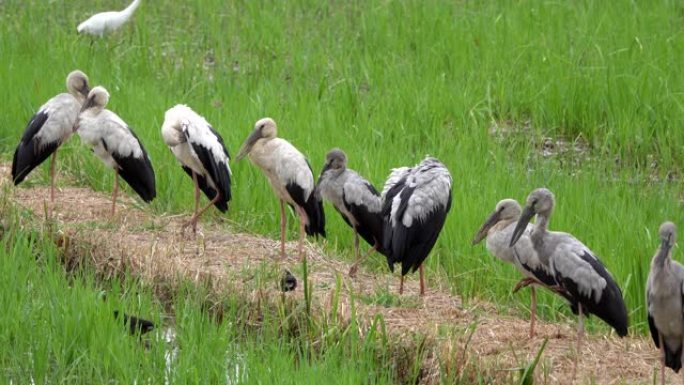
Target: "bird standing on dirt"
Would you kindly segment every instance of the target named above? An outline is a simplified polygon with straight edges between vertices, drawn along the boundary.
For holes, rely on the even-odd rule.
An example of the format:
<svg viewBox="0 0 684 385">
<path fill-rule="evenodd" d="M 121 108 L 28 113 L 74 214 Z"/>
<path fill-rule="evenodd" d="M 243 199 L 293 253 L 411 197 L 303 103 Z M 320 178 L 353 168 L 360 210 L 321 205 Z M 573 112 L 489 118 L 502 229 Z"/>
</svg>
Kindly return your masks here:
<svg viewBox="0 0 684 385">
<path fill-rule="evenodd" d="M 548 259 L 542 260 L 534 250 L 530 237 L 533 226 L 528 224 L 513 248 L 509 246 L 510 240 L 522 210 L 520 204 L 512 199 L 505 199 L 498 202 L 494 211 L 483 224 L 473 239 L 472 244 L 476 244 L 486 237 L 486 247 L 489 252 L 503 261 L 513 264 L 525 278 L 519 281 L 513 290 L 514 293 L 523 287 L 530 285 L 531 302 L 530 337 L 534 337 L 534 330 L 536 315 L 536 291 L 534 285 L 540 285 L 552 291 L 565 297 L 564 291 L 559 289 L 553 273 L 549 265 Z"/>
<path fill-rule="evenodd" d="M 404 167 L 393 170 L 383 188 L 383 215 L 384 221 L 383 248 L 386 252 L 389 269 L 393 272 L 395 263 L 401 263 L 402 267 L 399 293 L 403 293 L 403 277 L 410 271 L 420 270 L 420 295 L 425 295 L 424 273 L 422 264 L 434 246 L 442 229 L 451 206 L 452 194 L 452 178 L 447 168 L 435 158 L 427 157 L 419 164 L 411 168 Z"/>
<path fill-rule="evenodd" d="M 264 118 L 256 122 L 254 129 L 242 146 L 236 158 L 238 161 L 248 154 L 251 161 L 265 173 L 274 192 L 280 201 L 281 221 L 281 247 L 280 254 L 281 258 L 285 258 L 285 234 L 286 226 L 285 203 L 289 204 L 298 214 L 300 221 L 300 235 L 298 247 L 300 258 L 304 259 L 303 246 L 304 234 L 315 236 L 320 235 L 325 237 L 325 218 L 321 199 L 314 194 L 314 177 L 310 166 L 303 154 L 287 141 L 277 137 L 277 126 L 272 118 Z"/>
<path fill-rule="evenodd" d="M 677 262 L 672 260 L 672 249 L 676 240 L 676 226 L 671 222 L 665 222 L 660 226 L 659 233 L 661 243 L 651 262 L 651 269 L 647 280 L 646 293 L 649 329 L 655 345 L 661 349 L 661 384 L 665 384 L 664 367 L 670 367 L 677 374 L 682 366 L 682 353 L 684 338 L 684 266 Z"/>
<path fill-rule="evenodd" d="M 191 225 L 195 233 L 199 217 L 212 205 L 215 205 L 220 212 L 226 212 L 231 198 L 231 171 L 229 165 L 229 155 L 222 138 L 203 117 L 199 115 L 187 106 L 178 104 L 167 111 L 161 131 L 164 141 L 181 164 L 184 171 L 192 178 L 195 188 L 195 212 L 191 219 L 182 228 Z M 208 205 L 199 210 L 200 189 L 210 201 Z"/>
<path fill-rule="evenodd" d="M 548 189 L 540 188 L 528 194 L 526 205 L 514 230 L 509 246 L 513 247 L 525 232 L 532 217 L 537 215 L 537 221 L 529 237 L 540 260 L 548 260 L 559 287 L 571 298 L 573 310 L 577 309 L 579 316 L 577 342 L 577 352 L 579 352 L 584 329 L 583 318 L 584 314 L 594 314 L 614 328 L 620 337 L 627 335 L 628 319 L 627 312 L 620 288 L 601 262 L 589 248 L 569 233 L 548 231 L 547 227 L 555 202 L 554 196 Z M 577 367 L 577 356 L 576 354 L 575 371 Z"/>
<path fill-rule="evenodd" d="M 102 37 L 106 34 L 119 28 L 130 19 L 134 12 L 140 4 L 141 0 L 135 0 L 127 7 L 121 11 L 112 11 L 97 13 L 81 23 L 77 27 L 77 32 Z"/>
<path fill-rule="evenodd" d="M 51 187 L 50 200 L 54 202 L 54 185 L 56 156 L 58 147 L 71 137 L 74 130 L 75 124 L 83 103 L 89 92 L 88 78 L 82 71 L 76 70 L 68 74 L 66 81 L 68 93 L 62 93 L 47 101 L 30 120 L 14 153 L 12 168 L 12 178 L 15 185 L 20 184 L 32 170 L 52 155 L 50 170 Z"/>
<path fill-rule="evenodd" d="M 375 250 L 383 253 L 382 242 L 383 231 L 382 202 L 380 195 L 373 185 L 354 171 L 347 168 L 347 156 L 341 149 L 332 149 L 326 156 L 326 162 L 319 178 L 316 190 L 322 197 L 330 201 L 348 225 L 354 229 L 355 261 L 348 274 L 352 277 L 358 268 L 358 264 Z M 359 247 L 359 234 L 372 248 L 362 257 L 360 256 Z"/>
<path fill-rule="evenodd" d="M 107 165 L 113 168 L 116 172 L 115 183 L 112 199 L 112 216 L 115 211 L 119 174 L 145 202 L 149 202 L 156 197 L 155 178 L 154 171 L 146 151 L 133 131 L 117 114 L 105 108 L 109 99 L 109 94 L 105 88 L 98 86 L 91 90 L 82 108 L 77 124 L 77 130 L 82 141 L 92 147 L 93 153 L 97 156 Z"/>
</svg>

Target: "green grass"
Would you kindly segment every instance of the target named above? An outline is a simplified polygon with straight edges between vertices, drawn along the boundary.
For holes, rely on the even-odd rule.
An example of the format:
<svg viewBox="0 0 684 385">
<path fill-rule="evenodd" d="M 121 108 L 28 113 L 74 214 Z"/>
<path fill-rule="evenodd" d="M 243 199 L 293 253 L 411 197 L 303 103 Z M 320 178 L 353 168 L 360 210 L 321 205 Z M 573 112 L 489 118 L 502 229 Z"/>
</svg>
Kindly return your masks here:
<svg viewBox="0 0 684 385">
<path fill-rule="evenodd" d="M 8 159 L 31 115 L 41 103 L 64 89 L 64 76 L 75 67 L 86 71 L 93 84 L 104 84 L 112 94 L 109 106 L 134 128 L 151 155 L 157 176 L 158 196 L 151 206 L 155 213 L 189 211 L 192 204 L 192 185 L 160 138 L 164 110 L 184 102 L 206 117 L 223 136 L 233 155 L 259 117 L 272 116 L 279 124 L 279 133 L 305 153 L 318 173 L 329 148 L 341 147 L 349 154 L 349 165 L 380 187 L 392 167 L 415 164 L 429 153 L 444 161 L 454 175 L 453 208 L 435 249 L 427 261 L 428 270 L 448 277 L 453 291 L 467 298 L 477 297 L 525 312 L 527 295 L 509 295 L 518 274 L 469 242 L 498 199 L 512 197 L 522 201 L 530 190 L 544 185 L 556 193 L 557 205 L 550 227 L 574 233 L 599 255 L 624 290 L 634 332 L 645 332 L 644 285 L 651 257 L 657 246 L 656 228 L 665 220 L 682 221 L 681 165 L 684 158 L 684 76 L 679 68 L 684 59 L 684 7 L 678 2 L 587 1 L 567 2 L 539 1 L 497 2 L 413 1 L 244 1 L 144 2 L 129 25 L 109 38 L 95 41 L 75 35 L 75 25 L 93 12 L 115 6 L 107 1 L 52 2 L 7 0 L 0 3 L 0 99 L 0 149 Z M 247 230 L 277 237 L 278 226 L 277 203 L 261 172 L 245 161 L 231 164 L 234 176 L 234 199 L 227 217 Z M 78 182 L 109 193 L 114 176 L 74 138 L 59 153 L 61 173 L 73 175 Z M 351 232 L 328 205 L 328 250 L 351 255 Z M 544 137 L 587 140 L 587 154 L 544 157 L 540 152 Z M 545 295 L 540 300 L 543 318 L 565 320 L 568 313 L 561 300 Z M 495 123 L 520 130 L 500 140 L 488 133 Z M 365 265 L 380 272 L 387 268 L 378 256 Z M 295 237 L 294 217 L 290 217 L 290 237 Z M 589 327 L 605 330 L 595 319 Z"/>
</svg>

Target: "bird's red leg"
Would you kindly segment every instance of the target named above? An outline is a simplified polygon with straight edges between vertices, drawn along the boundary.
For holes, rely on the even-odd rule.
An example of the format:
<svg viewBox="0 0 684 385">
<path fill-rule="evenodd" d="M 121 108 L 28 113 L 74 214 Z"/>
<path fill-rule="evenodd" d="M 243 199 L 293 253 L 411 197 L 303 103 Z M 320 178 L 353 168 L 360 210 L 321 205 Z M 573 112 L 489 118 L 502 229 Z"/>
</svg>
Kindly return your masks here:
<svg viewBox="0 0 684 385">
<path fill-rule="evenodd" d="M 56 157 L 57 151 L 55 150 L 52 155 L 50 170 L 51 178 L 51 192 L 50 197 L 51 203 L 54 203 L 55 187 L 55 169 Z"/>
<path fill-rule="evenodd" d="M 195 219 L 193 225 L 193 232 L 197 233 L 196 232 L 198 214 L 200 197 L 200 191 L 197 178 L 197 174 L 193 171 L 192 170 L 193 184 L 194 182 L 195 192 L 195 210 L 194 217 Z"/>
<path fill-rule="evenodd" d="M 519 281 L 514 288 L 512 292 L 512 293 L 516 293 L 518 291 L 522 288 L 536 283 L 536 281 L 532 278 L 527 277 L 529 278 L 524 278 Z"/>
<path fill-rule="evenodd" d="M 280 201 L 281 221 L 280 228 L 281 226 L 281 246 L 280 255 L 281 259 L 285 259 L 285 239 L 286 223 L 285 208 L 284 203 L 281 199 Z"/>
<path fill-rule="evenodd" d="M 581 303 L 578 303 L 578 309 L 579 317 L 578 322 L 577 345 L 575 355 L 575 360 L 573 372 L 573 380 L 575 380 L 578 367 L 578 360 L 580 352 L 582 338 L 583 336 L 584 328 L 583 311 Z"/>
<path fill-rule="evenodd" d="M 112 204 L 111 213 L 112 217 L 115 213 L 116 197 L 117 199 L 119 185 L 118 184 L 119 173 L 118 168 L 115 168 L 115 181 L 112 199 Z"/>
<path fill-rule="evenodd" d="M 348 273 L 350 277 L 354 277 L 358 269 L 359 264 L 375 251 L 377 250 L 378 246 L 377 241 L 372 248 L 367 251 L 365 255 L 355 261 L 353 265 L 351 267 Z"/>
<path fill-rule="evenodd" d="M 298 209 L 300 212 L 300 235 L 299 239 L 298 250 L 300 257 L 300 261 L 303 261 L 302 262 L 306 259 L 306 255 L 303 251 L 303 244 L 305 236 L 305 214 L 302 209 Z"/>
<path fill-rule="evenodd" d="M 425 294 L 424 272 L 424 268 L 422 264 L 419 266 L 420 286 L 420 296 L 424 296 Z"/>
<path fill-rule="evenodd" d="M 530 338 L 534 337 L 534 332 L 536 317 L 536 310 L 537 306 L 536 299 L 536 290 L 534 286 L 530 286 L 531 293 L 530 291 L 531 299 L 531 312 L 530 327 L 529 336 Z"/>
<path fill-rule="evenodd" d="M 402 274 L 400 277 L 400 283 L 399 294 L 402 295 L 403 293 L 403 289 L 404 277 Z"/>
</svg>

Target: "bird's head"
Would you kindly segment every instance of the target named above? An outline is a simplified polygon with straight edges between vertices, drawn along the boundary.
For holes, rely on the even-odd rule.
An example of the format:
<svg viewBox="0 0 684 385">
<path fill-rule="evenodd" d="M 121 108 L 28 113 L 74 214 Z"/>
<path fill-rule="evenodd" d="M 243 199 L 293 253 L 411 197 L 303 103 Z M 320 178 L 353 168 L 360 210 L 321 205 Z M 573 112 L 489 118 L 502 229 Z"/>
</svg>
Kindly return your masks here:
<svg viewBox="0 0 684 385">
<path fill-rule="evenodd" d="M 321 176 L 322 174 L 329 170 L 342 170 L 346 169 L 347 163 L 347 158 L 346 154 L 342 150 L 338 148 L 334 148 L 326 154 L 326 162 L 321 172 Z"/>
<path fill-rule="evenodd" d="M 90 91 L 89 84 L 89 80 L 86 74 L 79 70 L 74 70 L 67 75 L 66 82 L 66 86 L 69 93 L 75 97 L 81 102 L 86 99 Z"/>
<path fill-rule="evenodd" d="M 89 109 L 100 109 L 104 108 L 107 104 L 109 99 L 109 93 L 104 87 L 100 86 L 96 86 L 89 92 L 87 97 L 81 109 L 81 112 L 85 111 Z"/>
<path fill-rule="evenodd" d="M 532 191 L 528 196 L 526 200 L 526 205 L 521 214 L 516 227 L 514 230 L 510 243 L 511 247 L 517 242 L 529 223 L 532 217 L 538 214 L 547 217 L 550 215 L 553 209 L 555 200 L 553 193 L 549 190 L 545 188 L 539 188 Z"/>
<path fill-rule="evenodd" d="M 478 243 L 487 236 L 489 230 L 495 225 L 501 221 L 508 220 L 515 220 L 521 215 L 521 208 L 518 202 L 512 199 L 505 199 L 498 202 L 494 211 L 482 225 L 476 234 L 472 242 L 473 246 Z"/>
<path fill-rule="evenodd" d="M 659 234 L 661 241 L 661 249 L 665 249 L 667 251 L 673 247 L 676 241 L 676 226 L 673 222 L 667 221 L 662 224 L 659 229 Z"/>
<path fill-rule="evenodd" d="M 261 139 L 274 139 L 277 135 L 277 127 L 275 121 L 270 118 L 262 118 L 256 122 L 252 132 L 242 145 L 236 157 L 236 160 L 240 160 L 249 153 L 256 142 Z"/>
</svg>

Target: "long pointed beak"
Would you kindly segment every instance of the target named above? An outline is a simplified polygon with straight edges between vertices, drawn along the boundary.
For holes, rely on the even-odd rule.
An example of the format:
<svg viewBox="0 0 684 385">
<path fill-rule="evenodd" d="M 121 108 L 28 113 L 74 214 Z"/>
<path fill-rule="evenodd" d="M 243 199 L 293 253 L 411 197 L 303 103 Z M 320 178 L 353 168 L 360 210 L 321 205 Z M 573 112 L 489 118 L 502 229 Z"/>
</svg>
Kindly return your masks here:
<svg viewBox="0 0 684 385">
<path fill-rule="evenodd" d="M 319 183 L 321 178 L 326 171 L 330 170 L 331 166 L 331 164 L 330 162 L 326 162 L 324 166 L 319 175 L 319 179 L 318 177 Z"/>
<path fill-rule="evenodd" d="M 663 260 L 669 253 L 671 248 L 671 246 L 670 241 L 668 236 L 668 239 L 663 239 L 661 242 L 659 253 Z"/>
<path fill-rule="evenodd" d="M 510 241 L 509 247 L 513 247 L 525 230 L 531 219 L 535 214 L 534 210 L 530 206 L 526 206 L 523 211 L 519 219 Z"/>
<path fill-rule="evenodd" d="M 482 225 L 476 234 L 472 241 L 472 245 L 475 245 L 482 241 L 487 235 L 489 229 L 497 223 L 499 222 L 500 218 L 501 211 L 497 210 L 492 213 L 486 220 Z"/>
<path fill-rule="evenodd" d="M 87 98 L 89 93 L 91 89 L 90 89 L 88 85 L 84 85 L 84 87 L 78 91 L 85 96 L 86 100 Z"/>
<path fill-rule="evenodd" d="M 248 154 L 251 150 L 254 144 L 262 137 L 260 129 L 256 129 L 252 131 L 252 132 L 243 144 L 240 149 L 236 157 L 236 161 L 238 161 Z"/>
</svg>

